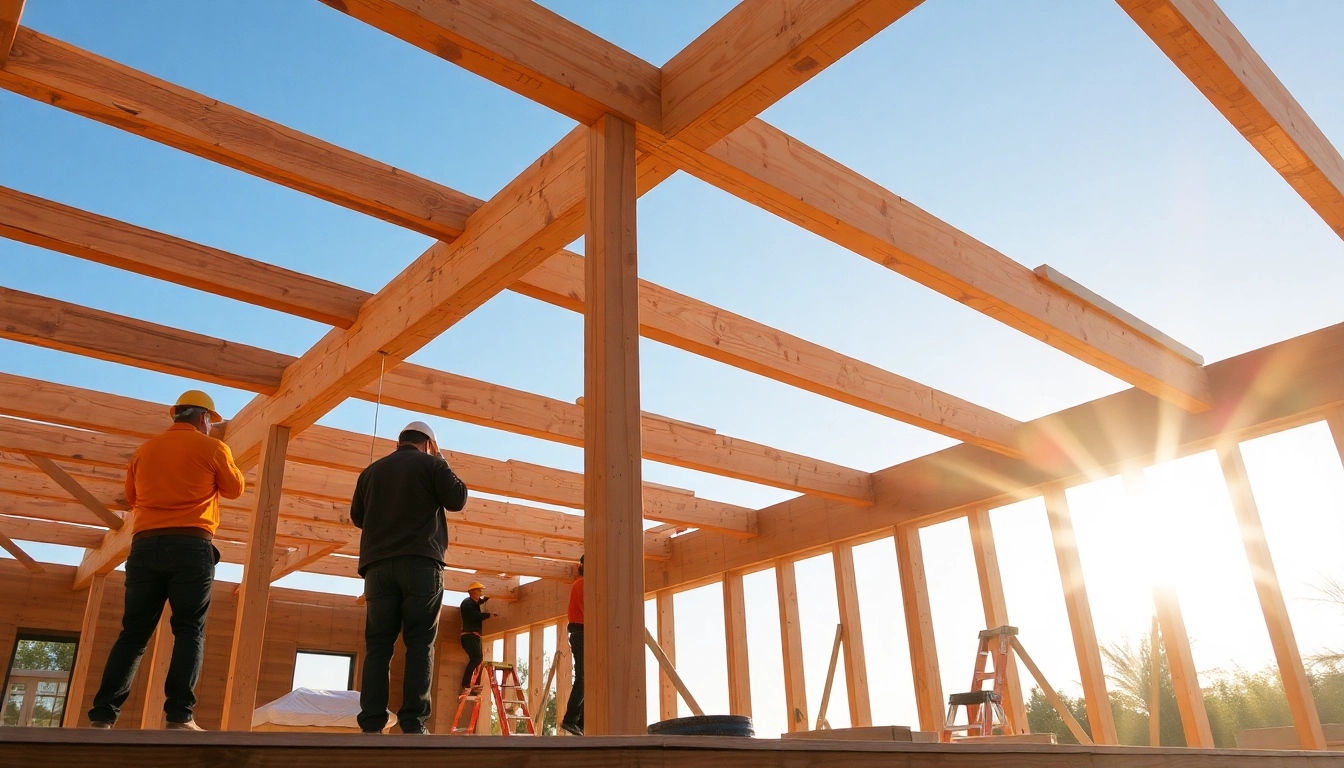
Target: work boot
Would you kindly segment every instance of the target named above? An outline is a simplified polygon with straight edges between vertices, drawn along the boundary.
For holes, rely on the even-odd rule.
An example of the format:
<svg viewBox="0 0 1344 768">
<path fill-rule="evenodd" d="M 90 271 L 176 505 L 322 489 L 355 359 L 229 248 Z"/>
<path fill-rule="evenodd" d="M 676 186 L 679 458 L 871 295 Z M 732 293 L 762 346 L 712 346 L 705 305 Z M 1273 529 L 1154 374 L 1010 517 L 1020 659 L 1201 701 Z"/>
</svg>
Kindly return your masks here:
<svg viewBox="0 0 1344 768">
<path fill-rule="evenodd" d="M 177 722 L 169 721 L 165 723 L 164 730 L 206 731 L 195 723 L 193 719 L 185 722 Z"/>
<path fill-rule="evenodd" d="M 90 721 L 90 728 L 101 729 L 111 729 L 114 727 L 114 723 L 105 721 Z"/>
<path fill-rule="evenodd" d="M 584 734 L 583 730 L 576 724 L 566 723 L 562 723 L 561 729 L 573 736 L 583 736 Z"/>
</svg>

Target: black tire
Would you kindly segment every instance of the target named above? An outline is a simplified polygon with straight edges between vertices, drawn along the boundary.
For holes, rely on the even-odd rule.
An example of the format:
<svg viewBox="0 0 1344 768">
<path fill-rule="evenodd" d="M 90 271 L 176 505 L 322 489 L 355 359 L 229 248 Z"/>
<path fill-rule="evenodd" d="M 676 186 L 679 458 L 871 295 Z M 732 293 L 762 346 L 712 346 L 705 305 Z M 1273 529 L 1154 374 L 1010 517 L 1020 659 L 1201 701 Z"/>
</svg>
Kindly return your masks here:
<svg viewBox="0 0 1344 768">
<path fill-rule="evenodd" d="M 647 731 L 652 735 L 708 736 L 754 737 L 754 728 L 750 717 L 735 715 L 707 715 L 670 719 L 649 725 Z"/>
</svg>

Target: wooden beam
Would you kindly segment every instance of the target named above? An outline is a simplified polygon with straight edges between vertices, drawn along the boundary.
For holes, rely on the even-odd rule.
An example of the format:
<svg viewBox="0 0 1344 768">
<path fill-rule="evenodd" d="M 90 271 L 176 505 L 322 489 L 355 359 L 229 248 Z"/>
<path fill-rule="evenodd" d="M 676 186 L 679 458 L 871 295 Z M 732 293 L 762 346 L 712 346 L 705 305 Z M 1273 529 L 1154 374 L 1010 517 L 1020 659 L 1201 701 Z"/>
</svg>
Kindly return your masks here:
<svg viewBox="0 0 1344 768">
<path fill-rule="evenodd" d="M 8 59 L 11 47 L 17 34 L 24 6 L 26 0 L 0 0 L 0 68 L 4 67 Z"/>
<path fill-rule="evenodd" d="M 667 658 L 670 666 L 675 667 L 676 661 L 676 645 L 674 593 L 665 590 L 657 593 L 656 599 L 657 633 L 657 643 Z M 667 670 L 660 665 L 659 708 L 659 720 L 666 720 L 678 717 L 678 690 Z"/>
<path fill-rule="evenodd" d="M 863 409 L 1007 455 L 1021 457 L 1016 436 L 1019 421 L 784 332 L 641 279 L 639 286 L 641 333 L 644 337 Z M 563 249 L 510 287 L 512 291 L 581 313 L 584 296 L 583 257 Z"/>
<path fill-rule="evenodd" d="M 794 561 L 787 559 L 781 559 L 775 563 L 775 569 L 783 661 L 785 700 L 789 733 L 809 730 L 804 659 L 802 649 L 801 628 Z"/>
<path fill-rule="evenodd" d="M 1344 159 L 1259 55 L 1213 0 L 1117 0 L 1122 8 L 1202 93 L 1307 202 L 1336 234 L 1344 238 Z"/>
<path fill-rule="evenodd" d="M 61 726 L 68 728 L 77 728 L 84 713 L 83 703 L 89 684 L 89 675 L 95 653 L 98 623 L 103 601 L 106 576 L 99 576 L 93 578 L 88 589 L 74 665 L 72 670 L 67 691 L 65 709 Z"/>
<path fill-rule="evenodd" d="M 981 506 L 969 512 L 967 517 L 979 584 L 986 629 L 1011 625 L 1006 604 L 994 537 L 988 507 Z M 1030 732 L 1021 685 L 1020 676 L 1014 657 L 1009 653 L 1005 675 L 1006 699 L 1003 703 L 1010 733 L 1021 734 Z"/>
<path fill-rule="evenodd" d="M 641 735 L 646 733 L 644 656 L 641 432 L 640 428 L 635 163 L 634 126 L 609 114 L 598 120 L 587 132 L 586 199 L 587 303 L 584 326 L 585 470 L 585 599 L 586 635 L 585 732 L 595 735 Z"/>
<path fill-rule="evenodd" d="M 741 572 L 724 573 L 722 583 L 725 620 L 725 638 L 729 704 L 729 713 L 750 717 L 752 713 L 750 674 L 750 654 L 747 639 L 747 628 L 743 582 Z"/>
<path fill-rule="evenodd" d="M 252 518 L 235 622 L 225 694 L 222 730 L 251 731 L 267 617 L 269 589 L 274 561 L 273 556 L 286 454 L 290 431 L 286 426 L 274 425 L 269 428 L 263 446 L 254 514 Z"/>
<path fill-rule="evenodd" d="M 1153 589 L 1154 602 L 1173 687 L 1182 721 L 1186 747 L 1213 748 L 1214 744 L 1207 712 L 1180 606 L 1174 590 L 1167 586 L 1158 586 Z M 1158 650 L 1155 645 L 1151 650 L 1154 659 L 1158 658 Z"/>
<path fill-rule="evenodd" d="M 660 70 L 540 5 L 524 0 L 479 0 L 469 3 L 434 0 L 323 0 L 327 5 L 589 126 L 610 112 L 627 120 L 656 126 L 661 123 Z"/>
<path fill-rule="evenodd" d="M 80 210 L 0 186 L 0 235 L 28 244 L 256 305 L 344 328 L 351 326 L 361 305 L 371 294 L 307 275 Z"/>
<path fill-rule="evenodd" d="M 867 727 L 872 725 L 871 703 L 863 633 L 852 545 L 836 545 L 832 550 L 839 618 L 843 637 L 844 665 L 851 727 Z"/>
<path fill-rule="evenodd" d="M 568 624 L 567 617 L 555 622 L 557 655 L 556 676 L 556 735 L 561 736 L 567 734 L 559 726 L 564 720 L 570 695 L 572 690 L 574 676 L 573 669 L 573 654 L 568 645 Z"/>
<path fill-rule="evenodd" d="M 1326 417 L 1327 425 L 1333 439 L 1337 452 L 1342 463 L 1344 463 L 1344 408 L 1335 408 L 1328 412 Z"/>
<path fill-rule="evenodd" d="M 23 27 L 18 33 L 8 62 L 0 73 L 1 87 L 253 175 L 442 240 L 452 240 L 463 232 L 468 218 L 481 204 L 474 198 L 150 76 Z"/>
<path fill-rule="evenodd" d="M 462 511 L 445 513 L 450 528 L 460 525 L 533 534 L 543 538 L 574 542 L 584 542 L 584 516 L 481 498 L 470 498 Z M 670 533 L 647 530 L 643 532 L 646 555 L 659 559 L 670 558 Z M 450 540 L 457 541 L 450 534 Z"/>
<path fill-rule="evenodd" d="M 920 4 L 921 0 L 842 0 L 838 2 L 814 3 L 803 0 L 747 0 L 739 4 L 662 67 L 662 133 L 676 139 L 703 150 L 786 95 Z"/>
<path fill-rule="evenodd" d="M 1295 729 L 1302 749 L 1323 750 L 1327 747 L 1310 684 L 1293 629 L 1239 445 L 1232 441 L 1220 446 L 1217 451 L 1234 512 L 1235 512 L 1258 596 L 1276 658 L 1285 694 L 1293 716 Z"/>
<path fill-rule="evenodd" d="M 1053 483 L 1045 488 L 1044 499 L 1062 584 L 1065 603 L 1082 684 L 1092 739 L 1097 744 L 1119 744 L 1106 685 L 1106 678 L 1094 625 L 1064 486 Z"/>
<path fill-rule="evenodd" d="M 1080 300 L 1002 254 L 760 120 L 752 120 L 704 152 L 642 130 L 640 147 L 665 158 L 701 179 L 990 316 L 1106 372 L 1192 412 L 1205 411 L 1212 403 L 1204 369 L 1113 317 Z"/>
<path fill-rule="evenodd" d="M 82 548 L 96 547 L 101 541 L 105 532 L 101 529 L 93 528 L 19 516 L 0 515 L 0 531 L 12 539 L 54 544 Z M 0 508 L 7 508 L 6 499 L 0 496 Z"/>
<path fill-rule="evenodd" d="M 37 574 L 45 573 L 45 569 L 30 556 L 10 538 L 2 532 L 0 532 L 0 546 L 31 572 Z"/>
<path fill-rule="evenodd" d="M 175 642 L 171 626 L 171 606 L 165 605 L 149 647 L 149 654 L 144 660 L 143 670 L 147 675 L 140 727 L 144 730 L 160 730 L 164 728 L 166 718 L 164 708 L 166 697 L 164 685 L 167 677 Z"/>
<path fill-rule="evenodd" d="M 123 524 L 122 518 L 105 506 L 76 480 L 47 457 L 38 455 L 29 455 L 27 458 L 44 473 L 63 488 L 110 529 L 119 530 Z"/>
<path fill-rule="evenodd" d="M 534 722 L 539 722 L 535 716 L 544 712 L 545 706 L 544 698 L 548 689 L 546 677 L 546 672 L 544 640 L 544 631 L 545 625 L 533 625 L 529 631 L 529 646 L 528 693 L 529 711 L 533 716 Z M 540 726 L 534 726 L 539 734 Z"/>
<path fill-rule="evenodd" d="M 117 531 L 110 531 L 104 535 L 100 544 L 95 548 L 87 549 L 76 571 L 73 587 L 76 591 L 86 588 L 95 576 L 108 574 L 124 561 L 129 551 L 133 539 L 134 525 L 133 515 L 126 518 L 127 524 Z"/>
<path fill-rule="evenodd" d="M 945 724 L 944 700 L 925 571 L 918 526 L 910 525 L 895 526 L 893 534 L 896 551 L 904 615 L 920 731 L 940 732 Z"/>
<path fill-rule="evenodd" d="M 339 545 L 308 544 L 286 552 L 283 556 L 275 557 L 269 579 L 272 583 L 292 573 L 300 571 L 339 549 Z"/>
</svg>

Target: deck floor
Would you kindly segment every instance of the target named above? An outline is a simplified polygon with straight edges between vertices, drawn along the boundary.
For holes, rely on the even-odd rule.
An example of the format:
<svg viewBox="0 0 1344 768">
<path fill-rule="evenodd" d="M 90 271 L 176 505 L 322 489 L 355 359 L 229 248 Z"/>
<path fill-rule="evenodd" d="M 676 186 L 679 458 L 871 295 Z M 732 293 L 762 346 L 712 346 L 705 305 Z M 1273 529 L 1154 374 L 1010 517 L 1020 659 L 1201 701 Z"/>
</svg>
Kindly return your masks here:
<svg viewBox="0 0 1344 768">
<path fill-rule="evenodd" d="M 388 736 L 214 732 L 114 731 L 4 728 L 0 730 L 0 766 L 97 766 L 101 768 L 220 768 L 231 765 L 252 768 L 370 768 L 383 765 L 404 767 L 460 765 L 472 768 L 509 768 L 545 765 L 612 768 L 768 768 L 774 766 L 867 766 L 887 768 L 1001 768 L 1037 766 L 1085 766 L 1089 768 L 1213 768 L 1217 766 L 1271 766 L 1276 768 L 1344 766 L 1344 754 L 1291 751 L 1196 750 L 1172 748 L 1017 745 L 953 745 L 810 740 L 740 739 L 717 737 L 653 737 L 521 738 L 445 736 Z"/>
</svg>

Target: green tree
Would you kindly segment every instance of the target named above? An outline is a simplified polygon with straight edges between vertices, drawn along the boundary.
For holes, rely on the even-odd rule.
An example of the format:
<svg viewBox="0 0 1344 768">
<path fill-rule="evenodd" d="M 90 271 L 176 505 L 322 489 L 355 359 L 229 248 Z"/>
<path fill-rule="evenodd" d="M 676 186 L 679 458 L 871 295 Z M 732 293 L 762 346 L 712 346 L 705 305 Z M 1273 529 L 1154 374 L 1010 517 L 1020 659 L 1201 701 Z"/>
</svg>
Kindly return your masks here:
<svg viewBox="0 0 1344 768">
<path fill-rule="evenodd" d="M 21 670 L 68 671 L 72 670 L 76 645 L 72 642 L 37 640 L 21 640 L 16 647 L 12 668 Z"/>
</svg>

